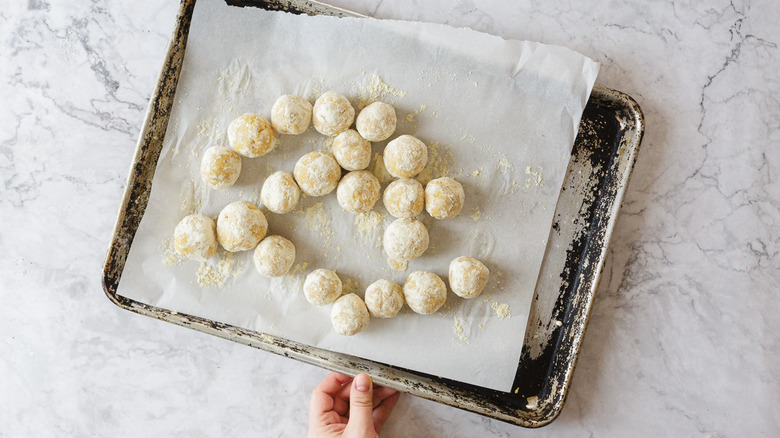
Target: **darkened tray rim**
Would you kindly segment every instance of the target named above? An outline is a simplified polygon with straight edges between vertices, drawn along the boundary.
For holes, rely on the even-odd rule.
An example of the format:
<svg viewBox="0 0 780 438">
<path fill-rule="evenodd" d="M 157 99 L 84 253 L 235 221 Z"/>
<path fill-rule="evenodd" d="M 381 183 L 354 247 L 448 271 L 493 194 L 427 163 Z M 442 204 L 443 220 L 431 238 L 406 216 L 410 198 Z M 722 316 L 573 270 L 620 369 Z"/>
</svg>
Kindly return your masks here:
<svg viewBox="0 0 780 438">
<path fill-rule="evenodd" d="M 526 427 L 541 427 L 558 417 L 563 406 L 603 266 L 610 238 L 643 134 L 644 122 L 641 110 L 636 102 L 626 94 L 599 86 L 594 87 L 589 104 L 613 106 L 623 117 L 620 123 L 625 124 L 621 138 L 605 139 L 606 143 L 616 143 L 609 169 L 605 170 L 613 180 L 597 200 L 598 210 L 587 227 L 587 248 L 578 259 L 571 298 L 559 309 L 563 324 L 557 332 L 557 340 L 549 362 L 547 378 L 556 380 L 556 386 L 541 385 L 537 403 L 526 405 L 525 401 L 530 394 L 503 393 L 456 382 L 313 347 L 296 342 L 149 305 L 116 294 L 117 288 L 132 241 L 148 201 L 153 177 L 166 129 L 184 56 L 195 0 L 182 0 L 171 40 L 140 134 L 113 235 L 104 266 L 102 279 L 104 290 L 109 299 L 121 308 L 332 370 L 352 375 L 362 372 L 370 374 L 377 383 L 418 396 Z M 348 11 L 312 1 L 230 0 L 232 4 L 259 6 L 268 9 L 298 13 L 360 16 Z"/>
</svg>

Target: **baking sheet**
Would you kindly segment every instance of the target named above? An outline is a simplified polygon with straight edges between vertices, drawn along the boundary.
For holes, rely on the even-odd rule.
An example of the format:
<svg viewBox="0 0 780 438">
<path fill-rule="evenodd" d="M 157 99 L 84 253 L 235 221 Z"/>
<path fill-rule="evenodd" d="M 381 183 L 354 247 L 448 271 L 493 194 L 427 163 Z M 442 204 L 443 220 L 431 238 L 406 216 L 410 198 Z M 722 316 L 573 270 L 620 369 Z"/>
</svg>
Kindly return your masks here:
<svg viewBox="0 0 780 438">
<path fill-rule="evenodd" d="M 515 373 L 529 308 L 556 201 L 581 112 L 597 73 L 597 64 L 567 49 L 502 39 L 467 30 L 427 24 L 303 16 L 227 7 L 215 1 L 200 1 L 196 7 L 182 75 L 147 209 L 131 249 L 118 293 L 129 298 L 329 349 L 497 390 L 508 390 Z M 333 194 L 323 198 L 304 198 L 300 211 L 284 216 L 269 214 L 270 232 L 291 238 L 299 251 L 295 273 L 280 279 L 267 279 L 254 272 L 250 251 L 227 258 L 224 253 L 204 266 L 170 257 L 168 244 L 174 227 L 183 216 L 197 210 L 214 217 L 228 203 L 243 198 L 259 203 L 259 189 L 265 177 L 276 169 L 291 171 L 296 159 L 310 150 L 328 148 L 327 140 L 312 130 L 303 136 L 282 136 L 279 148 L 267 156 L 243 160 L 244 169 L 236 186 L 220 193 L 207 189 L 198 178 L 199 155 L 206 147 L 227 142 L 224 133 L 229 121 L 246 111 L 268 115 L 275 98 L 284 93 L 300 94 L 312 100 L 327 89 L 335 89 L 352 98 L 356 108 L 374 99 L 394 103 L 399 114 L 398 134 L 414 134 L 430 145 L 433 159 L 425 178 L 447 173 L 463 183 L 468 201 L 460 217 L 445 221 L 428 221 L 433 247 L 404 274 L 390 270 L 377 243 L 390 217 L 375 227 L 355 225 L 355 216 L 340 209 Z M 330 328 L 329 307 L 311 306 L 299 291 L 305 274 L 320 266 L 337 270 L 349 289 L 359 292 L 380 277 L 402 283 L 411 270 L 428 269 L 445 277 L 449 261 L 462 254 L 482 258 L 491 270 L 492 280 L 482 297 L 467 302 L 449 292 L 447 307 L 432 316 L 417 315 L 407 309 L 392 320 L 373 319 L 367 330 L 352 338 L 339 337 Z M 386 214 L 380 202 L 374 210 Z M 380 153 L 385 142 L 373 145 Z"/>
</svg>

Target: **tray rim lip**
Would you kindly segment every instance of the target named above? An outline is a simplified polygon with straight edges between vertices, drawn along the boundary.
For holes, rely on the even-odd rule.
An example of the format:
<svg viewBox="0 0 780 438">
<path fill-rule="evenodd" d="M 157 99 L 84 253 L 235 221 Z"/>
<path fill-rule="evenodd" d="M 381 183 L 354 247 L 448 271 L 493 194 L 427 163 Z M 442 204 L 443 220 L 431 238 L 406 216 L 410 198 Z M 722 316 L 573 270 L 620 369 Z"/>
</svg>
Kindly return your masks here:
<svg viewBox="0 0 780 438">
<path fill-rule="evenodd" d="M 336 353 L 274 336 L 149 305 L 117 294 L 119 280 L 113 282 L 109 275 L 112 270 L 113 261 L 124 222 L 126 218 L 125 209 L 132 201 L 131 197 L 133 189 L 138 183 L 133 172 L 148 145 L 144 140 L 152 122 L 154 104 L 160 99 L 166 76 L 165 68 L 172 59 L 174 48 L 183 42 L 177 40 L 181 27 L 186 26 L 184 40 L 186 52 L 186 35 L 196 0 L 181 0 L 176 21 L 160 73 L 158 77 L 141 127 L 129 173 L 120 203 L 108 251 L 104 263 L 101 281 L 104 292 L 111 302 L 123 309 L 247 345 L 327 369 L 353 375 L 361 370 L 356 366 L 350 369 L 323 360 L 327 355 L 336 355 L 348 361 L 352 358 L 382 367 L 387 365 L 342 353 Z M 618 218 L 618 213 L 630 179 L 644 132 L 644 116 L 640 107 L 634 98 L 627 94 L 595 83 L 589 97 L 619 101 L 625 104 L 623 108 L 631 114 L 634 127 L 627 153 L 627 169 L 621 176 L 611 208 L 615 210 L 604 225 L 604 241 L 597 258 L 598 266 L 592 279 L 592 285 L 587 291 L 583 315 L 576 335 L 571 338 L 573 343 L 571 357 L 562 371 L 562 385 L 543 399 L 539 399 L 539 409 L 530 411 L 518 411 L 514 413 L 534 412 L 538 414 L 523 417 L 503 414 L 499 411 L 487 412 L 478 405 L 456 404 L 427 394 L 418 387 L 403 386 L 393 380 L 379 376 L 374 379 L 380 384 L 431 400 L 525 427 L 534 428 L 545 426 L 557 418 L 561 413 L 580 351 L 611 239 L 611 235 Z M 357 17 L 366 16 L 318 1 L 285 0 L 289 4 L 308 3 Z M 304 346 L 317 355 L 316 357 L 291 349 L 291 344 Z M 217 325 L 230 328 L 241 335 L 232 336 L 217 329 Z M 121 277 L 125 262 L 123 259 L 116 279 Z M 427 377 L 411 374 L 421 380 L 430 381 Z M 496 403 L 484 402 L 497 407 Z M 178 83 L 177 73 L 174 89 Z"/>
</svg>

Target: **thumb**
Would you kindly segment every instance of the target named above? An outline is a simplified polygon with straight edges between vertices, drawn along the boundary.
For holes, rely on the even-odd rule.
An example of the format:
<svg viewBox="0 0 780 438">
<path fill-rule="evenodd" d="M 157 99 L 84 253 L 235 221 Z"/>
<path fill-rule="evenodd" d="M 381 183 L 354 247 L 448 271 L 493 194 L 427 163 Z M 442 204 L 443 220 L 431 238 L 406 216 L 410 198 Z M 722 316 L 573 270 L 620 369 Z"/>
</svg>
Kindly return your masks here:
<svg viewBox="0 0 780 438">
<path fill-rule="evenodd" d="M 369 376 L 365 374 L 359 374 L 353 379 L 349 403 L 350 404 L 349 417 L 345 432 L 358 433 L 362 436 L 376 436 L 373 419 L 373 387 L 372 382 Z"/>
</svg>

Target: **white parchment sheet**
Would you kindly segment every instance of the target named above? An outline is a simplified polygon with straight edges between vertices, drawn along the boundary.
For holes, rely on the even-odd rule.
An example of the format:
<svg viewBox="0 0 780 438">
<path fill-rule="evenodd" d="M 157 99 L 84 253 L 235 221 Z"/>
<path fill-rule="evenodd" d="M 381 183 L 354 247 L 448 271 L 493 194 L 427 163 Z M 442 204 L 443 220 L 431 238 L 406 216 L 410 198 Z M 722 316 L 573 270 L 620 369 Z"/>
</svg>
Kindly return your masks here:
<svg viewBox="0 0 780 438">
<path fill-rule="evenodd" d="M 599 69 L 594 61 L 565 48 L 505 39 L 469 30 L 429 24 L 368 19 L 299 16 L 250 8 L 229 7 L 217 0 L 200 0 L 195 8 L 181 78 L 148 206 L 133 243 L 119 287 L 120 295 L 182 313 L 187 313 L 328 349 L 502 391 L 510 391 L 520 355 L 530 304 L 577 126 Z M 326 90 L 336 90 L 350 98 L 357 109 L 376 99 L 395 105 L 399 122 L 395 135 L 413 134 L 430 146 L 430 162 L 421 179 L 448 175 L 463 183 L 466 205 L 458 217 L 440 222 L 422 214 L 430 233 L 432 247 L 403 273 L 390 269 L 380 243 L 383 230 L 392 220 L 379 200 L 373 217 L 360 218 L 339 208 L 334 192 L 322 198 L 304 197 L 296 211 L 283 215 L 268 213 L 269 233 L 287 237 L 297 246 L 297 262 L 289 275 L 274 280 L 262 276 L 254 268 L 251 251 L 229 255 L 222 250 L 206 264 L 171 257 L 170 243 L 175 225 L 186 215 L 199 211 L 214 218 L 230 201 L 247 200 L 260 204 L 259 193 L 264 179 L 275 170 L 292 171 L 296 160 L 308 151 L 329 148 L 330 142 L 312 128 L 301 136 L 282 135 L 277 149 L 263 157 L 243 160 L 243 171 L 235 186 L 217 193 L 200 181 L 199 165 L 203 150 L 213 145 L 228 145 L 225 130 L 232 119 L 249 111 L 269 117 L 272 105 L 281 94 L 300 94 L 312 102 Z M 347 289 L 362 296 L 366 286 L 381 277 L 403 284 L 410 271 L 429 270 L 446 279 L 450 260 L 466 254 L 480 259 L 491 269 L 491 280 L 481 297 L 467 301 L 448 291 L 447 305 L 434 315 L 417 315 L 406 306 L 395 319 L 372 319 L 368 329 L 351 338 L 337 335 L 330 325 L 330 306 L 314 306 L 306 301 L 301 288 L 306 274 L 319 267 L 338 271 Z M 372 162 L 370 169 L 381 177 L 381 163 Z M 386 142 L 372 144 L 380 156 Z"/>
</svg>

